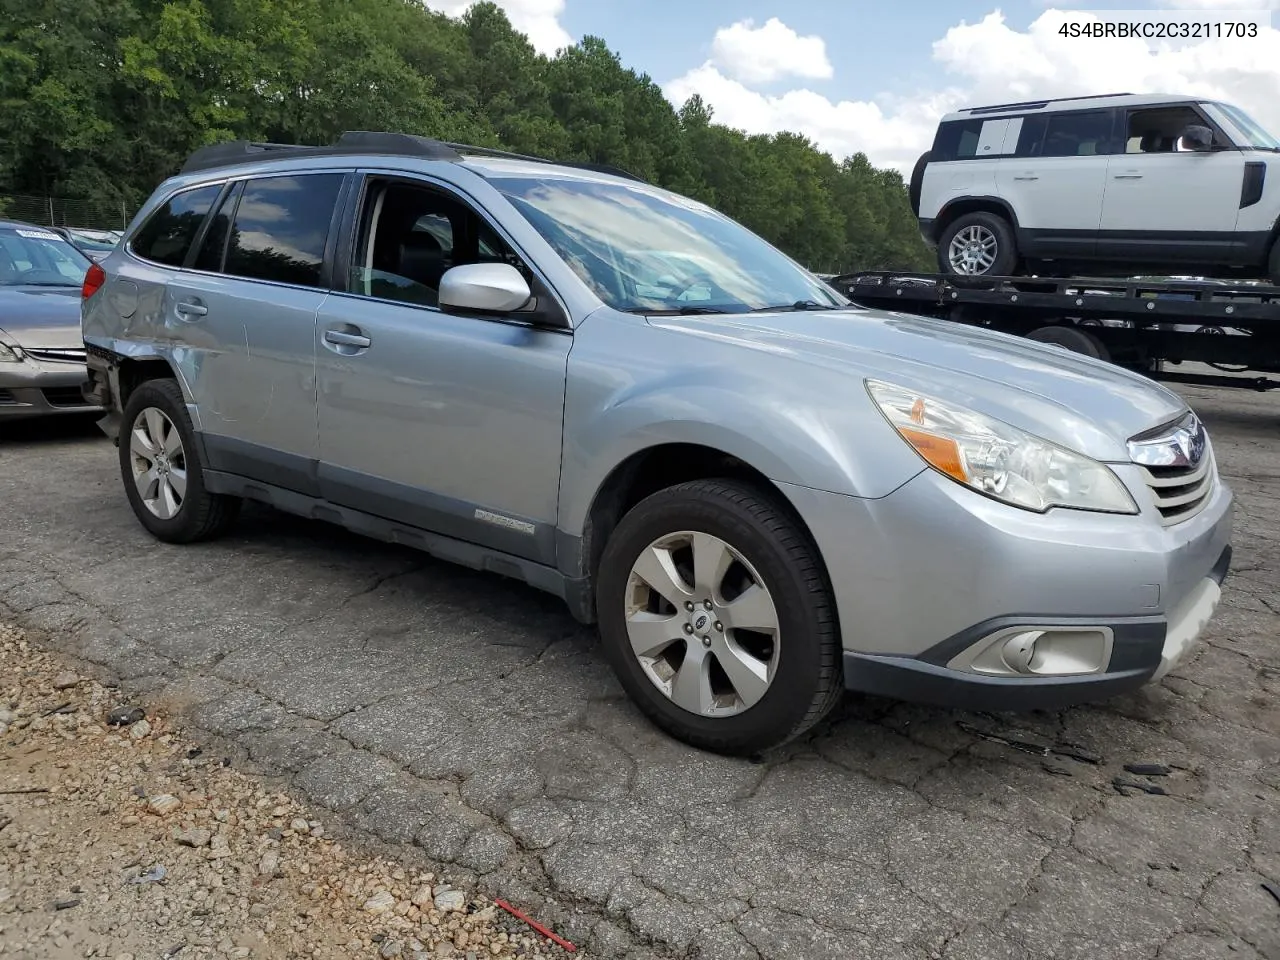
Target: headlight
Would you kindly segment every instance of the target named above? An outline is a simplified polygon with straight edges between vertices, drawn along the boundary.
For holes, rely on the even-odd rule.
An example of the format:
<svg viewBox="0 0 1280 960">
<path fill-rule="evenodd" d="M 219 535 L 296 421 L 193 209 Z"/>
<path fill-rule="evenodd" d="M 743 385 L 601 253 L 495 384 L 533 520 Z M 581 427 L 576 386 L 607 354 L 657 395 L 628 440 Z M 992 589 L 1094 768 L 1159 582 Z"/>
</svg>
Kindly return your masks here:
<svg viewBox="0 0 1280 960">
<path fill-rule="evenodd" d="M 1014 506 L 1042 513 L 1055 506 L 1110 513 L 1137 514 L 1137 504 L 1115 474 L 1105 465 L 985 415 L 887 383 L 869 380 L 866 384 L 871 397 L 902 438 L 934 469 L 981 493 Z"/>
<path fill-rule="evenodd" d="M 12 347 L 0 342 L 0 362 L 19 362 L 23 359 L 21 349 L 16 346 Z"/>
</svg>

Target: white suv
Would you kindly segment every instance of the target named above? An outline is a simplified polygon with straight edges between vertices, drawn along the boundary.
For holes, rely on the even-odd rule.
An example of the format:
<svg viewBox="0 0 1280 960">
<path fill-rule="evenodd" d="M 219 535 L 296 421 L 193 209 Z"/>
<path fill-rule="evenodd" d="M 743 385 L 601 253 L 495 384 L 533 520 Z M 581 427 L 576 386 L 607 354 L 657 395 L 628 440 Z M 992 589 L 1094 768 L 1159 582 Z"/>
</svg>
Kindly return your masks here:
<svg viewBox="0 0 1280 960">
<path fill-rule="evenodd" d="M 1280 278 L 1280 247 L 1276 243 L 1280 198 L 1280 142 L 1237 106 L 1178 96 L 1117 94 L 1093 97 L 1013 103 L 965 109 L 943 117 L 932 148 L 918 160 L 910 182 L 910 198 L 925 240 L 937 250 L 940 269 L 946 274 L 1007 276 L 1032 266 L 1042 275 L 1082 269 L 1124 273 L 1155 268 L 1220 276 Z"/>
</svg>

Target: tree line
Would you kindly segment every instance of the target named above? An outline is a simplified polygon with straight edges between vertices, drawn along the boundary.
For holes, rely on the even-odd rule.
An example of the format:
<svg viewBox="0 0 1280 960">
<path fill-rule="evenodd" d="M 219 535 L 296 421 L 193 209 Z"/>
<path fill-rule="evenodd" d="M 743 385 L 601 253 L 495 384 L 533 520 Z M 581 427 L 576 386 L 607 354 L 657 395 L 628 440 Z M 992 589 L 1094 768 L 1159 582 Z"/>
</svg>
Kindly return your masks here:
<svg viewBox="0 0 1280 960">
<path fill-rule="evenodd" d="M 874 168 L 861 152 L 840 162 L 799 134 L 749 135 L 715 122 L 711 108 L 696 96 L 675 110 L 649 75 L 625 67 L 604 40 L 591 36 L 551 57 L 540 55 L 492 2 L 478 3 L 457 19 L 430 10 L 417 0 L 12 0 L 0 0 L 0 193 L 96 199 L 108 207 L 136 207 L 199 146 L 230 138 L 320 145 L 349 129 L 395 130 L 558 159 L 610 164 L 719 208 L 817 271 L 926 268 L 931 260 L 919 237 L 900 173 Z"/>
</svg>

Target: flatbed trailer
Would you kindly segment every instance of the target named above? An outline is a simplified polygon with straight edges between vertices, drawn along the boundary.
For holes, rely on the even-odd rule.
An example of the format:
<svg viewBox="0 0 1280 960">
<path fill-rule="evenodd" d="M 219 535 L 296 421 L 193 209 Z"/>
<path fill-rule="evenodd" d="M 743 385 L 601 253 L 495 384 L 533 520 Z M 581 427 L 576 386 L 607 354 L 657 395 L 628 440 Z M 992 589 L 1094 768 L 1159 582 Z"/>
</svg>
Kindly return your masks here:
<svg viewBox="0 0 1280 960">
<path fill-rule="evenodd" d="M 857 304 L 989 328 L 1060 346 L 1144 372 L 1156 379 L 1261 390 L 1280 388 L 1280 381 L 1264 374 L 1280 374 L 1280 285 L 1200 279 L 984 277 L 979 279 L 936 274 L 875 271 L 839 275 L 828 282 Z M 1186 362 L 1207 364 L 1222 373 L 1207 374 L 1170 369 Z"/>
</svg>

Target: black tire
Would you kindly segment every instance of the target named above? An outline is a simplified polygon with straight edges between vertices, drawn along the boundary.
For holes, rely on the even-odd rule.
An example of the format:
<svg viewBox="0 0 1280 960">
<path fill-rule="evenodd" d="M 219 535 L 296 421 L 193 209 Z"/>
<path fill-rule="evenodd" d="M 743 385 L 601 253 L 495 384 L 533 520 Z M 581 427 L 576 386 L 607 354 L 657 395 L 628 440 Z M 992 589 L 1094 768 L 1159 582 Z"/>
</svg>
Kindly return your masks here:
<svg viewBox="0 0 1280 960">
<path fill-rule="evenodd" d="M 996 277 L 1013 275 L 1019 260 L 1014 232 L 1008 222 L 1000 215 L 983 211 L 962 214 L 948 224 L 940 235 L 937 248 L 937 259 L 940 271 L 946 276 L 967 277 Z M 996 242 L 996 254 L 990 267 L 978 273 L 961 273 L 951 263 L 949 257 L 949 247 L 958 233 L 970 227 L 980 227 L 990 231 Z"/>
<path fill-rule="evenodd" d="M 144 382 L 131 393 L 123 411 L 119 448 L 119 459 L 122 481 L 131 506 L 140 523 L 157 539 L 171 543 L 189 543 L 216 538 L 225 532 L 235 520 L 242 502 L 237 498 L 209 493 L 205 488 L 203 463 L 181 389 L 174 379 L 158 379 Z M 186 476 L 185 494 L 172 517 L 162 518 L 148 508 L 134 480 L 133 468 L 134 460 L 131 444 L 135 423 L 147 408 L 159 410 L 177 430 L 182 446 L 182 458 Z"/>
<path fill-rule="evenodd" d="M 731 480 L 700 480 L 678 484 L 647 497 L 624 516 L 606 544 L 597 578 L 596 597 L 599 625 L 606 656 L 627 693 L 655 724 L 676 738 L 698 748 L 733 755 L 751 755 L 780 745 L 806 732 L 834 707 L 843 691 L 841 647 L 832 592 L 814 546 L 807 535 L 762 490 Z M 780 629 L 777 664 L 772 682 L 758 702 L 733 716 L 712 718 L 682 709 L 652 683 L 632 651 L 627 631 L 625 606 L 628 580 L 638 556 L 657 539 L 683 530 L 709 533 L 731 545 L 756 570 L 773 599 Z"/>
<path fill-rule="evenodd" d="M 1110 352 L 1102 341 L 1089 331 L 1070 325 L 1052 325 L 1039 328 L 1026 335 L 1028 339 L 1038 342 L 1060 346 L 1073 352 L 1105 361 L 1110 362 Z"/>
</svg>

